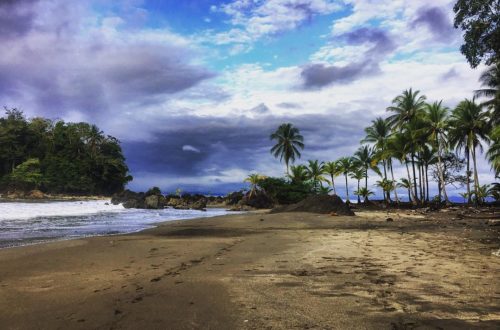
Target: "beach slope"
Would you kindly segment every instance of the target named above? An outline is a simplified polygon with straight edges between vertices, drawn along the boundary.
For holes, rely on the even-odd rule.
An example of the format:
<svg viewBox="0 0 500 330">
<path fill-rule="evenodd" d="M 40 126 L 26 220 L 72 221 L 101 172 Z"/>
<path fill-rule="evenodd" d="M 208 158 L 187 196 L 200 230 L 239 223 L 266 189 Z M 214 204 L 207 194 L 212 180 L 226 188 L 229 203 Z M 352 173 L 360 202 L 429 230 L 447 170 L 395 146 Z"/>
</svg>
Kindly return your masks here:
<svg viewBox="0 0 500 330">
<path fill-rule="evenodd" d="M 128 235 L 98 237 L 0 250 L 0 329 L 89 329 L 184 329 L 205 328 L 216 329 L 291 328 L 378 329 L 457 328 L 498 329 L 500 325 L 500 258 L 492 254 L 499 246 L 499 227 L 490 227 L 481 220 L 457 220 L 435 215 L 419 215 L 403 212 L 391 214 L 392 221 L 386 221 L 387 214 L 383 212 L 360 212 L 355 218 L 304 213 L 285 213 L 277 214 L 253 213 L 165 223 L 156 228 Z"/>
</svg>

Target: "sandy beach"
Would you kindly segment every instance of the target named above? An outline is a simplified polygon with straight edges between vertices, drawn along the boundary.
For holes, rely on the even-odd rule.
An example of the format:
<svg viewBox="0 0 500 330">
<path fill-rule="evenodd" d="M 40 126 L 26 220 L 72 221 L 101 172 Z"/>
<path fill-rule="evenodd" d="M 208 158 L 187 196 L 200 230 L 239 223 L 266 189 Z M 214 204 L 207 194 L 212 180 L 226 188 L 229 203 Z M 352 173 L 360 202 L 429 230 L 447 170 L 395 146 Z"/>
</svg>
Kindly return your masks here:
<svg viewBox="0 0 500 330">
<path fill-rule="evenodd" d="M 420 214 L 403 211 L 394 213 L 364 211 L 352 217 L 297 213 L 269 214 L 262 212 L 165 223 L 156 228 L 133 234 L 82 239 L 0 250 L 0 329 L 337 329 L 500 329 L 500 257 L 491 254 L 500 247 L 499 227 L 487 226 L 484 220 L 472 219 L 458 220 L 441 213 Z M 389 215 L 394 221 L 385 221 Z"/>
</svg>

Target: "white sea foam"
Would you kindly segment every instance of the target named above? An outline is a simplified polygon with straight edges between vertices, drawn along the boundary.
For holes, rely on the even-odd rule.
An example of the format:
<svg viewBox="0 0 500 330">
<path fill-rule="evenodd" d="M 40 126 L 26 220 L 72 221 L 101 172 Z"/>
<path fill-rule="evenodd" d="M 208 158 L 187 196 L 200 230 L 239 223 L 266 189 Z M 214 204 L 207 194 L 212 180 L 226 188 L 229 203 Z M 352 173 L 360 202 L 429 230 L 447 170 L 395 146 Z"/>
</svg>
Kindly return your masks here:
<svg viewBox="0 0 500 330">
<path fill-rule="evenodd" d="M 10 202 L 0 203 L 0 248 L 61 239 L 134 232 L 150 227 L 159 222 L 222 215 L 228 212 L 223 209 L 209 209 L 205 211 L 165 209 L 159 210 L 126 209 L 121 205 L 113 205 L 106 200 L 99 201 L 57 202 Z"/>
</svg>

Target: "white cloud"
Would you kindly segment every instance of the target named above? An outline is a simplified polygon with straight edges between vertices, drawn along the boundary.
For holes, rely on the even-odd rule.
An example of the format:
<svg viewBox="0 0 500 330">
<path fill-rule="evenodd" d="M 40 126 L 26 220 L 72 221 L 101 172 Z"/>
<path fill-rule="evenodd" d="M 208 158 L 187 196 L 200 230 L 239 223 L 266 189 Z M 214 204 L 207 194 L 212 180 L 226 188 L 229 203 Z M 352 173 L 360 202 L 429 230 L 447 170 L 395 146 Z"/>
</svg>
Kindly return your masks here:
<svg viewBox="0 0 500 330">
<path fill-rule="evenodd" d="M 183 145 L 182 148 L 183 151 L 198 153 L 202 152 L 197 148 L 194 147 L 190 145 Z"/>
</svg>

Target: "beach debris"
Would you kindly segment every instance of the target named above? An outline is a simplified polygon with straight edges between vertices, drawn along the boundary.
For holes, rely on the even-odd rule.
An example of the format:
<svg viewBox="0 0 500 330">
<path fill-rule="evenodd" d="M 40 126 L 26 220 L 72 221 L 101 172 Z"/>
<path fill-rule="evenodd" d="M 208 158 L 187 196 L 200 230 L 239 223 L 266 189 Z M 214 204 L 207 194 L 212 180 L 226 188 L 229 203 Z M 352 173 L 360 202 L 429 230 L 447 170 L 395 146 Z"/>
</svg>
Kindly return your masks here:
<svg viewBox="0 0 500 330">
<path fill-rule="evenodd" d="M 339 215 L 335 212 L 331 212 L 330 215 L 331 216 L 337 216 Z"/>
<path fill-rule="evenodd" d="M 393 222 L 395 220 L 393 218 L 389 217 L 385 219 L 387 220 L 385 221 L 389 222 Z"/>
<path fill-rule="evenodd" d="M 497 251 L 493 252 L 492 251 L 492 255 L 499 257 L 500 257 L 500 247 Z"/>
<path fill-rule="evenodd" d="M 264 221 L 264 218 L 260 218 L 260 221 Z"/>
<path fill-rule="evenodd" d="M 487 222 L 489 226 L 500 226 L 500 220 L 488 220 L 488 222 Z"/>
</svg>

